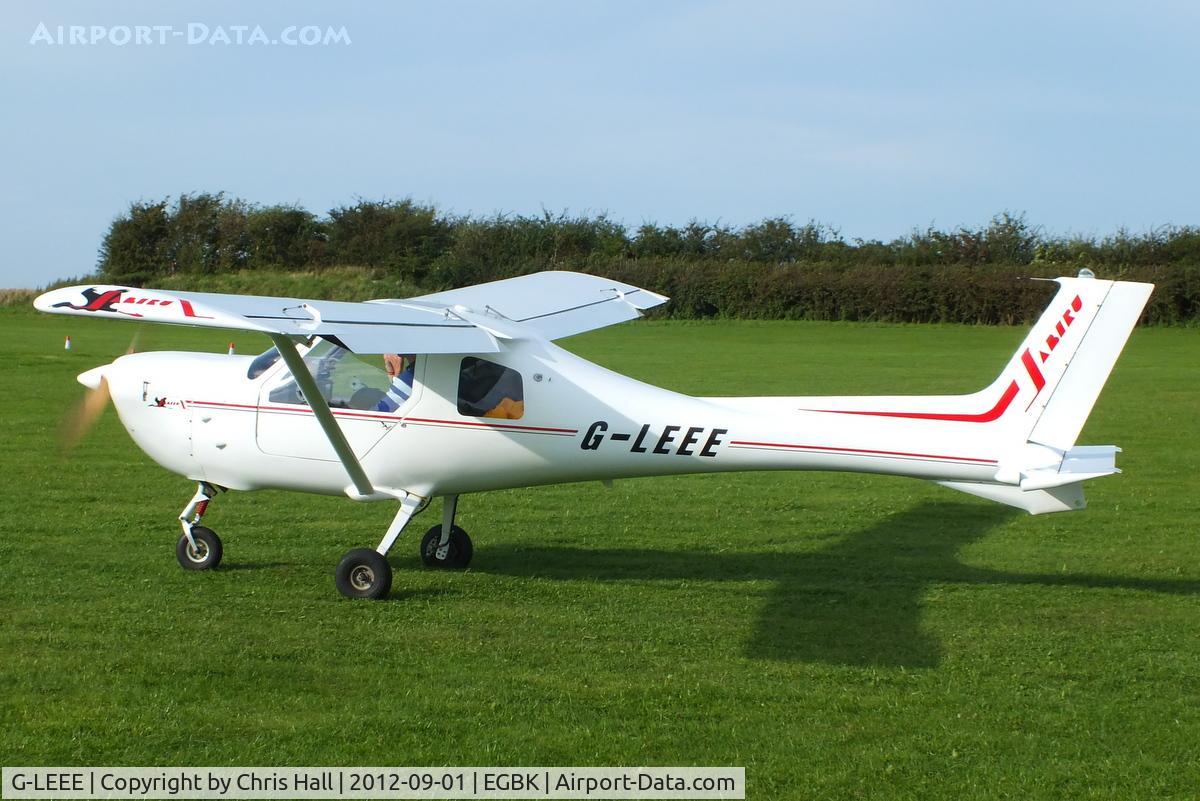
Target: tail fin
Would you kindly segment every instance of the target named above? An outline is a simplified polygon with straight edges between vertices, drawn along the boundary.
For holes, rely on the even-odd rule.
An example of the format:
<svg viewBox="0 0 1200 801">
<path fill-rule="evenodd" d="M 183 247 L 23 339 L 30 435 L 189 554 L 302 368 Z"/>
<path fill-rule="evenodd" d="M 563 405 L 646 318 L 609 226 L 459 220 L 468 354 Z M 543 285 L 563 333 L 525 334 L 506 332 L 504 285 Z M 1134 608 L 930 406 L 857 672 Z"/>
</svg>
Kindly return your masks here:
<svg viewBox="0 0 1200 801">
<path fill-rule="evenodd" d="M 1017 438 L 1064 452 L 1072 448 L 1098 396 L 1154 288 L 1152 284 L 1098 280 L 1085 271 L 1079 277 L 1055 279 L 1061 288 L 995 383 L 994 390 L 1002 389 L 1011 402 L 1000 417 Z"/>
<path fill-rule="evenodd" d="M 962 396 L 896 396 L 865 399 L 873 405 L 886 405 L 886 409 L 863 409 L 864 398 L 845 397 L 804 399 L 802 410 L 835 414 L 976 424 L 973 434 L 985 436 L 998 450 L 997 470 L 990 482 L 943 482 L 946 486 L 1038 513 L 1084 507 L 1080 481 L 1114 473 L 1116 446 L 1078 447 L 1074 445 L 1099 394 L 1153 290 L 1152 284 L 1098 280 L 1087 270 L 1079 275 L 1055 279 L 1060 289 L 995 382 L 980 392 Z"/>
<path fill-rule="evenodd" d="M 999 483 L 938 482 L 944 486 L 1024 509 L 1032 514 L 1085 508 L 1082 481 L 1117 472 L 1114 446 L 1075 447 L 1076 440 L 1153 289 L 1152 284 L 1098 280 L 1086 272 L 1077 277 L 1056 279 L 1061 288 L 995 383 L 984 393 L 1001 397 L 996 418 L 1013 446 L 995 474 Z"/>
</svg>

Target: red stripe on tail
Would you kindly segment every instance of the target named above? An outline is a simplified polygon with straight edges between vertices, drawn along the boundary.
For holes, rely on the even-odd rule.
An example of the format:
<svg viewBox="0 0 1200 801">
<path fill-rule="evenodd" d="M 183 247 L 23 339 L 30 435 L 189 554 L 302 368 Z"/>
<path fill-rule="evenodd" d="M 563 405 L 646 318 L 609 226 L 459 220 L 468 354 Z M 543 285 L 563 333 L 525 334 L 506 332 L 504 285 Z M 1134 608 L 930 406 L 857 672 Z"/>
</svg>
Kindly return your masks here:
<svg viewBox="0 0 1200 801">
<path fill-rule="evenodd" d="M 1021 359 L 1031 379 L 1033 380 L 1035 388 L 1038 392 L 1045 386 L 1046 381 L 1040 369 L 1034 360 L 1029 350 L 1027 348 L 1022 354 Z"/>
</svg>

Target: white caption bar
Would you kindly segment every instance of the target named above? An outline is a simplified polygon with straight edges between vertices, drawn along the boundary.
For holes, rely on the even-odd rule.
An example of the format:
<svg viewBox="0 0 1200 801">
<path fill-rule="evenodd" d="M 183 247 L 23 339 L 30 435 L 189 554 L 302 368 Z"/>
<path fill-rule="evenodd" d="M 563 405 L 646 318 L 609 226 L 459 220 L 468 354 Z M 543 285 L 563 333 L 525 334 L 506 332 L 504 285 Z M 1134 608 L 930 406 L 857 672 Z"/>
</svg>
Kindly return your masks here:
<svg viewBox="0 0 1200 801">
<path fill-rule="evenodd" d="M 207 768 L 3 767 L 2 795 L 4 799 L 425 799 L 449 798 L 482 799 L 745 799 L 745 769 L 741 767 L 651 767 L 605 768 L 586 767 L 458 768 L 408 768 L 386 767 L 337 768 L 320 767 L 298 768 Z"/>
</svg>

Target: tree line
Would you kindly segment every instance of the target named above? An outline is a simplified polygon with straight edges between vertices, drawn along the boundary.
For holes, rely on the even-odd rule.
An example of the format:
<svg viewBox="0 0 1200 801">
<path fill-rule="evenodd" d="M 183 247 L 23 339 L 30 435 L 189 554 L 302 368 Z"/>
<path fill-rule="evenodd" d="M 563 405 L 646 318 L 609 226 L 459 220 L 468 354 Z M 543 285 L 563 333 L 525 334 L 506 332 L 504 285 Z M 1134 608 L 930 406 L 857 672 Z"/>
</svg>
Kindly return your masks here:
<svg viewBox="0 0 1200 801">
<path fill-rule="evenodd" d="M 1020 215 L 1001 213 L 980 227 L 943 230 L 930 226 L 889 241 L 848 239 L 831 225 L 776 216 L 740 227 L 694 220 L 682 225 L 642 224 L 631 229 L 603 214 L 455 215 L 412 200 L 359 200 L 319 216 L 297 205 L 256 205 L 217 192 L 136 202 L 114 219 L 100 246 L 98 277 L 115 284 L 144 285 L 166 276 L 198 276 L 247 271 L 314 271 L 352 264 L 432 291 L 547 269 L 571 269 L 606 275 L 662 292 L 674 298 L 665 313 L 683 317 L 717 316 L 908 321 L 1020 322 L 1038 313 L 1046 293 L 1019 278 L 1071 274 L 1085 266 L 1104 276 L 1153 281 L 1159 285 L 1145 318 L 1153 323 L 1195 322 L 1200 315 L 1200 228 L 1168 226 L 1137 234 L 1122 230 L 1107 236 L 1052 236 Z"/>
</svg>

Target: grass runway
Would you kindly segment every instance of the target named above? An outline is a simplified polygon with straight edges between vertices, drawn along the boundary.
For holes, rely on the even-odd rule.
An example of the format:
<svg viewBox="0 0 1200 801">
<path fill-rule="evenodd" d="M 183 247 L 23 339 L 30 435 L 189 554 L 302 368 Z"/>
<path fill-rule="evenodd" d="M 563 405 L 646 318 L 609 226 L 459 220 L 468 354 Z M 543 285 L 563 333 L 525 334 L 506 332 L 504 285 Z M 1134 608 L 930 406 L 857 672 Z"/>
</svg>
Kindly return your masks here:
<svg viewBox="0 0 1200 801">
<path fill-rule="evenodd" d="M 1121 445 L 1124 475 L 1088 482 L 1088 511 L 1036 517 L 908 479 L 821 473 L 732 474 L 558 486 L 463 497 L 458 516 L 477 546 L 471 571 L 459 574 L 421 570 L 411 530 L 392 551 L 395 589 L 386 603 L 344 601 L 333 588 L 332 569 L 347 548 L 374 545 L 392 516 L 391 505 L 273 492 L 223 494 L 204 518 L 226 541 L 225 563 L 213 573 L 184 573 L 175 562 L 176 518 L 194 486 L 156 466 L 135 447 L 110 410 L 69 461 L 56 448 L 57 421 L 83 392 L 73 376 L 124 352 L 135 326 L 0 310 L 0 348 L 7 364 L 0 418 L 4 491 L 0 515 L 0 760 L 6 765 L 745 765 L 749 799 L 929 799 L 1194 798 L 1200 795 L 1200 455 L 1200 336 L 1192 329 L 1137 330 L 1079 441 Z M 1024 335 L 1021 329 L 762 322 L 641 322 L 566 341 L 571 350 L 639 378 L 692 394 L 966 393 L 989 382 Z M 143 349 L 225 350 L 227 335 L 155 326 L 142 332 Z M 414 530 L 441 519 L 437 502 Z"/>
</svg>

